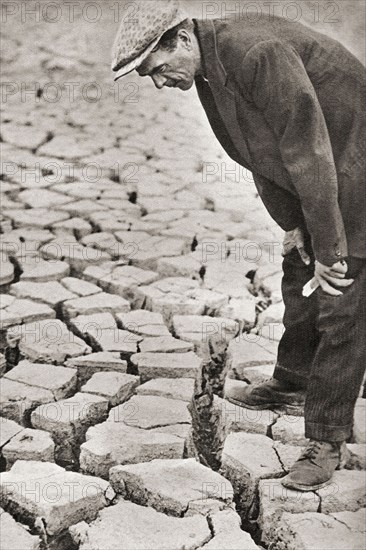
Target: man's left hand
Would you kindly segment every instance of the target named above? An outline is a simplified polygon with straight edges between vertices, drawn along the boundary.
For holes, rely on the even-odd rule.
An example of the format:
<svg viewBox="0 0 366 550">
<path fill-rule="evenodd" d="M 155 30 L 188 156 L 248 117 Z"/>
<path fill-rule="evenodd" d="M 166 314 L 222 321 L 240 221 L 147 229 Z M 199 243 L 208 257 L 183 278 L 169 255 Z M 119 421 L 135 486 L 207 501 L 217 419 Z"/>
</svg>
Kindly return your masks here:
<svg viewBox="0 0 366 550">
<path fill-rule="evenodd" d="M 339 296 L 343 294 L 340 290 L 338 290 L 333 286 L 342 287 L 349 287 L 354 281 L 354 279 L 344 279 L 348 269 L 346 262 L 342 262 L 340 261 L 334 264 L 330 267 L 324 265 L 317 261 L 315 261 L 315 274 L 314 278 L 319 284 L 323 291 L 332 296 Z"/>
</svg>

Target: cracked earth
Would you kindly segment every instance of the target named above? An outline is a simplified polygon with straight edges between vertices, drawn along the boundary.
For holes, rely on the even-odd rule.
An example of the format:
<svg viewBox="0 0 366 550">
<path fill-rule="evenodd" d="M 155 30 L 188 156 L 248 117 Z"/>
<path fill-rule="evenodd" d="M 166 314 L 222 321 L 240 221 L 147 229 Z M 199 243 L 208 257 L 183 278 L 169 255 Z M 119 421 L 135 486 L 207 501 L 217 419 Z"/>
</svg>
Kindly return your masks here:
<svg viewBox="0 0 366 550">
<path fill-rule="evenodd" d="M 194 92 L 156 91 L 149 81 L 132 76 L 113 86 L 108 65 L 108 50 L 116 28 L 110 2 L 102 2 L 102 18 L 92 23 L 93 12 L 77 13 L 71 24 L 64 12 L 57 24 L 29 17 L 22 24 L 21 15 L 4 25 L 3 60 L 1 219 L 1 246 L 0 465 L 0 537 L 2 550 L 196 550 L 247 550 L 265 548 L 274 550 L 365 549 L 365 398 L 358 399 L 349 464 L 335 475 L 331 485 L 317 492 L 301 493 L 284 489 L 280 481 L 306 444 L 303 417 L 290 415 L 285 410 L 251 411 L 225 401 L 226 387 L 256 383 L 271 378 L 282 331 L 281 258 L 282 233 L 272 222 L 258 198 L 251 176 L 232 162 L 216 142 Z"/>
</svg>

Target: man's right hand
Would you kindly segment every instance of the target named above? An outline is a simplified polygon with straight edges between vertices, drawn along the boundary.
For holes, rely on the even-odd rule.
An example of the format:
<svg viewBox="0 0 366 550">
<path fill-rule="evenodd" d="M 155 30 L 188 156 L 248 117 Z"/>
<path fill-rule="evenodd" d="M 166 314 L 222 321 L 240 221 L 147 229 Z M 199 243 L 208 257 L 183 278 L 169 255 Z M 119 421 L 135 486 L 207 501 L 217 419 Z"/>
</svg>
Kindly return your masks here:
<svg viewBox="0 0 366 550">
<path fill-rule="evenodd" d="M 345 276 L 348 270 L 348 267 L 345 261 L 340 261 L 334 264 L 330 267 L 324 265 L 317 261 L 315 261 L 315 269 L 314 280 L 318 282 L 323 291 L 332 296 L 339 296 L 343 294 L 340 290 L 338 290 L 333 286 L 344 287 L 349 287 L 354 281 L 354 279 L 345 279 Z"/>
<path fill-rule="evenodd" d="M 306 265 L 310 265 L 311 261 L 310 257 L 305 250 L 304 235 L 303 230 L 299 227 L 292 230 L 286 232 L 284 238 L 282 255 L 285 256 L 291 252 L 296 247 L 298 251 L 302 260 Z"/>
</svg>

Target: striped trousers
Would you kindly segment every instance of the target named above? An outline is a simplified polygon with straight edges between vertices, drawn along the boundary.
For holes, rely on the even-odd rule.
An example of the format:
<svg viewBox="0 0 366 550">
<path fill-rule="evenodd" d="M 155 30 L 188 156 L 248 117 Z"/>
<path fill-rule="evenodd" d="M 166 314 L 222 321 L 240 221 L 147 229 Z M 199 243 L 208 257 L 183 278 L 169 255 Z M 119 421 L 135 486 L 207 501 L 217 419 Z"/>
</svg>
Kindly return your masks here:
<svg viewBox="0 0 366 550">
<path fill-rule="evenodd" d="M 305 249 L 312 258 L 311 266 L 307 266 L 303 263 L 297 250 L 292 250 L 284 259 L 282 289 L 285 306 L 284 324 L 285 331 L 279 344 L 277 363 L 273 377 L 295 387 L 306 389 L 305 414 L 305 437 L 325 441 L 345 441 L 352 435 L 354 407 L 359 393 L 366 367 L 366 260 L 352 257 L 347 258 L 348 269 L 347 278 L 355 278 L 354 284 L 347 288 L 341 288 L 343 295 L 338 297 L 329 296 L 320 287 L 308 298 L 302 297 L 302 288 L 314 275 L 314 258 L 308 238 Z"/>
</svg>

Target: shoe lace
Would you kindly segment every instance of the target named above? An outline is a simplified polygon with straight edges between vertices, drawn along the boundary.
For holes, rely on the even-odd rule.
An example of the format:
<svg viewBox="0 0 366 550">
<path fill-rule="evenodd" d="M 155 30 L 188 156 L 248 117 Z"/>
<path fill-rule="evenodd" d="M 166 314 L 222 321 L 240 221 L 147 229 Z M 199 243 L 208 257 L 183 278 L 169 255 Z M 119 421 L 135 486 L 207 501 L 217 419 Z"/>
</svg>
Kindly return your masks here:
<svg viewBox="0 0 366 550">
<path fill-rule="evenodd" d="M 316 458 L 320 451 L 322 446 L 320 442 L 315 440 L 311 441 L 310 441 L 307 447 L 302 454 L 299 460 L 303 460 L 307 459 L 312 460 Z"/>
</svg>

